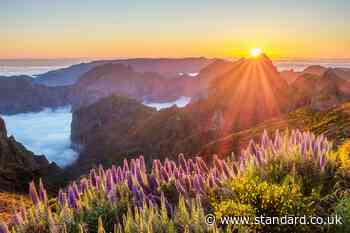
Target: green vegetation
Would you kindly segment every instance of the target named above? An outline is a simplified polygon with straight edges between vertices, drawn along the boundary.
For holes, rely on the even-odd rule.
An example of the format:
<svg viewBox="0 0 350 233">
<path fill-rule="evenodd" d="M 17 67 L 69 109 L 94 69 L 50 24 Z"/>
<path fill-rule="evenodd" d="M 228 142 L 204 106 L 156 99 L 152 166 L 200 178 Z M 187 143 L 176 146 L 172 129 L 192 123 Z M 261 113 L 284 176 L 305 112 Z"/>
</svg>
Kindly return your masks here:
<svg viewBox="0 0 350 233">
<path fill-rule="evenodd" d="M 249 233 L 282 232 L 329 233 L 348 232 L 350 217 L 350 142 L 343 143 L 337 150 L 323 135 L 316 136 L 310 132 L 288 131 L 281 133 L 277 130 L 271 139 L 265 131 L 258 142 L 252 140 L 239 157 L 224 160 L 214 156 L 212 164 L 205 163 L 201 157 L 186 159 L 180 154 L 177 162 L 168 159 L 164 161 L 154 160 L 152 168 L 149 172 L 142 156 L 129 162 L 125 160 L 123 166 L 116 167 L 92 169 L 89 175 L 61 190 L 56 199 L 48 200 L 44 186 L 41 181 L 37 190 L 33 182 L 30 186 L 30 195 L 34 206 L 26 210 L 20 208 L 13 217 L 12 223 L 7 227 L 3 223 L 0 227 L 0 233 L 31 233 L 35 232 L 46 233 L 103 233 L 107 232 L 120 233 L 175 233 L 230 232 Z M 240 216 L 253 217 L 315 216 L 325 219 L 331 216 L 340 216 L 344 224 L 294 224 L 225 224 L 220 219 L 225 216 Z M 217 223 L 208 226 L 204 220 L 207 214 L 215 214 Z"/>
</svg>

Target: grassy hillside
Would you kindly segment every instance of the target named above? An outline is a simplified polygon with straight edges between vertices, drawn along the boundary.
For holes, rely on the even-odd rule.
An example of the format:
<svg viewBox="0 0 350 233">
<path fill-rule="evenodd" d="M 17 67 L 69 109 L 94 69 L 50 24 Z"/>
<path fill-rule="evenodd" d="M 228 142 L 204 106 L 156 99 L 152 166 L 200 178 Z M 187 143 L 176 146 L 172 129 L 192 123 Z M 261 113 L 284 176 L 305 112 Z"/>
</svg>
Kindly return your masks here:
<svg viewBox="0 0 350 233">
<path fill-rule="evenodd" d="M 266 121 L 256 126 L 227 136 L 219 139 L 208 144 L 204 147 L 200 154 L 204 156 L 215 153 L 224 156 L 228 155 L 232 152 L 238 153 L 244 146 L 248 145 L 249 141 L 260 136 L 265 129 L 269 133 L 273 132 L 278 129 L 283 129 L 287 128 L 292 129 L 299 129 L 303 131 L 309 131 L 314 133 L 317 135 L 323 134 L 333 141 L 337 145 L 342 144 L 350 135 L 350 102 L 343 104 L 338 107 L 323 111 L 314 111 L 307 107 L 301 108 L 284 116 Z"/>
</svg>

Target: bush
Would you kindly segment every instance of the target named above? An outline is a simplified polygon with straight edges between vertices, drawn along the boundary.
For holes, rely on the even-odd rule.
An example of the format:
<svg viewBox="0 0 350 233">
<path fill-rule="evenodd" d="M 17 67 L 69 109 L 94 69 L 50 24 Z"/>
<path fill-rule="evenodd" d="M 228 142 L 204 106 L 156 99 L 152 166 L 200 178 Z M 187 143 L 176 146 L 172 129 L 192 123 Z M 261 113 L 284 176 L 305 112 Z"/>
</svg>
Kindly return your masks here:
<svg viewBox="0 0 350 233">
<path fill-rule="evenodd" d="M 310 216 L 315 215 L 315 209 L 313 206 L 313 199 L 303 195 L 298 184 L 291 182 L 289 183 L 287 178 L 282 184 L 270 183 L 258 177 L 249 177 L 245 176 L 240 178 L 234 179 L 226 184 L 226 193 L 229 189 L 231 194 L 220 200 L 213 199 L 213 203 L 215 215 L 219 218 L 222 216 L 243 216 L 258 217 L 262 216 L 269 217 L 298 216 Z M 260 232 L 310 232 L 307 226 L 303 225 L 242 225 L 237 228 L 253 231 L 256 230 Z"/>
</svg>

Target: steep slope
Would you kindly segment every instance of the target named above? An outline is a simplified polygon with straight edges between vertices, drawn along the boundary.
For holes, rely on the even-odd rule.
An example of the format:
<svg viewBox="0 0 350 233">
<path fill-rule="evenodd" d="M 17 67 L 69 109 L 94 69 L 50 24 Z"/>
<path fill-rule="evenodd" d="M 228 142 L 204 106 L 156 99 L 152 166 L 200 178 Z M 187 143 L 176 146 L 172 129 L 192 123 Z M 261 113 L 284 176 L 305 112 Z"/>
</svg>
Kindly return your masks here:
<svg viewBox="0 0 350 233">
<path fill-rule="evenodd" d="M 224 74 L 234 68 L 234 66 L 235 62 L 228 61 L 226 60 L 218 59 L 213 62 L 207 66 L 200 70 L 200 71 L 197 77 L 200 79 L 200 82 L 204 89 L 207 89 L 212 81 L 213 80 L 219 76 L 223 75 Z"/>
<path fill-rule="evenodd" d="M 2 118 L 0 116 L 0 192 L 4 191 L 15 192 L 27 192 L 28 188 L 28 183 L 32 180 L 41 177 L 47 178 L 56 175 L 61 172 L 60 168 L 54 163 L 49 163 L 47 159 L 43 156 L 35 156 L 32 152 L 28 151 L 25 147 L 16 141 L 12 136 L 8 138 L 6 129 L 5 124 Z M 53 181 L 50 187 L 51 189 L 53 184 L 54 185 Z"/>
<path fill-rule="evenodd" d="M 75 105 L 79 106 L 93 103 L 99 99 L 113 94 L 120 95 L 124 95 L 142 101 L 161 102 L 165 102 L 179 98 L 181 96 L 189 96 L 193 95 L 197 92 L 198 86 L 196 83 L 198 83 L 197 79 L 193 78 L 180 77 L 172 79 L 167 79 L 156 73 L 143 73 L 135 72 L 131 66 L 127 66 L 120 64 L 115 64 L 109 63 L 95 68 L 83 75 L 73 89 L 73 93 L 75 97 Z"/>
<path fill-rule="evenodd" d="M 287 83 L 280 75 L 270 59 L 266 55 L 262 55 L 258 58 L 242 59 L 236 62 L 234 68 L 229 72 L 215 79 L 211 84 L 208 97 L 207 102 L 215 108 L 211 111 L 221 111 L 221 121 L 223 130 L 231 131 L 251 126 L 266 119 L 277 116 L 292 109 L 293 105 L 290 100 L 291 94 Z"/>
<path fill-rule="evenodd" d="M 138 122 L 142 122 L 158 111 L 155 109 L 148 107 L 132 99 L 126 97 L 113 95 L 102 99 L 95 103 L 75 110 L 73 114 L 71 138 L 76 147 L 81 153 L 78 160 L 74 166 L 75 169 L 67 169 L 79 174 L 83 171 L 87 171 L 91 166 L 99 164 L 109 164 L 116 161 L 122 161 L 127 154 L 128 150 L 133 148 L 128 146 L 134 142 L 129 140 L 130 132 L 136 127 Z"/>
<path fill-rule="evenodd" d="M 34 79 L 28 76 L 16 76 L 12 77 L 0 77 L 0 113 L 5 114 L 14 114 L 26 112 L 33 112 L 42 110 L 43 108 L 50 107 L 54 108 L 66 105 L 70 103 L 70 91 L 71 91 L 69 87 L 48 87 L 41 85 L 37 85 L 33 83 Z"/>
<path fill-rule="evenodd" d="M 282 71 L 280 72 L 280 76 L 285 80 L 286 80 L 288 84 L 290 84 L 297 80 L 300 75 L 300 73 L 298 72 L 296 72 L 292 70 L 287 70 L 289 71 Z"/>
<path fill-rule="evenodd" d="M 258 139 L 265 130 L 269 133 L 273 133 L 278 129 L 282 131 L 286 129 L 292 130 L 293 129 L 297 129 L 305 131 L 310 131 L 318 135 L 323 134 L 333 141 L 335 145 L 339 145 L 346 141 L 350 136 L 350 101 L 339 106 L 323 111 L 316 111 L 308 107 L 301 108 L 286 115 L 263 122 L 254 127 L 231 134 L 209 143 L 203 147 L 200 153 L 201 155 L 205 156 L 213 154 L 217 154 L 221 156 L 225 156 L 229 155 L 233 152 L 239 154 L 241 149 L 248 145 L 249 141 L 252 139 Z"/>
<path fill-rule="evenodd" d="M 350 69 L 348 68 L 335 68 L 333 69 L 335 73 L 338 77 L 348 81 L 350 81 Z"/>
<path fill-rule="evenodd" d="M 159 112 L 136 101 L 123 96 L 111 96 L 101 99 L 95 103 L 88 106 L 77 109 L 73 112 L 72 133 L 72 140 L 77 146 L 81 152 L 79 159 L 73 166 L 74 169 L 67 169 L 78 175 L 84 173 L 92 166 L 100 163 L 106 165 L 113 163 L 121 163 L 125 157 L 133 157 L 143 153 L 147 158 L 156 158 L 175 157 L 180 151 L 185 152 L 194 153 L 199 150 L 202 146 L 219 137 L 219 128 L 209 128 L 211 119 L 201 118 L 206 116 L 204 113 L 208 110 L 203 104 L 203 108 L 198 108 L 200 103 L 196 104 L 196 108 L 189 107 L 181 108 L 174 107 L 159 111 Z"/>
</svg>

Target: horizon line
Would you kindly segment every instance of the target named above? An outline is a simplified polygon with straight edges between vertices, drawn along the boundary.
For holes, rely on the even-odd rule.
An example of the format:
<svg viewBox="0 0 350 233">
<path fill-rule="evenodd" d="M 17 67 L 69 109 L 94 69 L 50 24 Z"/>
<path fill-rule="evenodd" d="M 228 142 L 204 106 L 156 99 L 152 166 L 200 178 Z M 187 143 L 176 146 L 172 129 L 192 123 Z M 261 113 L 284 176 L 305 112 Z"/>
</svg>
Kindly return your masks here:
<svg viewBox="0 0 350 233">
<path fill-rule="evenodd" d="M 215 59 L 237 59 L 246 58 L 249 56 L 225 56 L 221 57 L 209 56 L 202 56 L 197 56 L 148 56 L 136 56 L 122 57 L 124 56 L 116 57 L 61 57 L 19 57 L 1 58 L 0 56 L 0 61 L 4 61 L 27 60 L 80 60 L 87 60 L 91 61 L 106 60 L 140 59 L 192 59 L 196 58 Z M 268 56 L 271 60 L 275 61 L 292 60 L 296 61 L 301 60 L 350 60 L 350 56 L 348 57 L 278 57 L 274 58 Z"/>
</svg>

